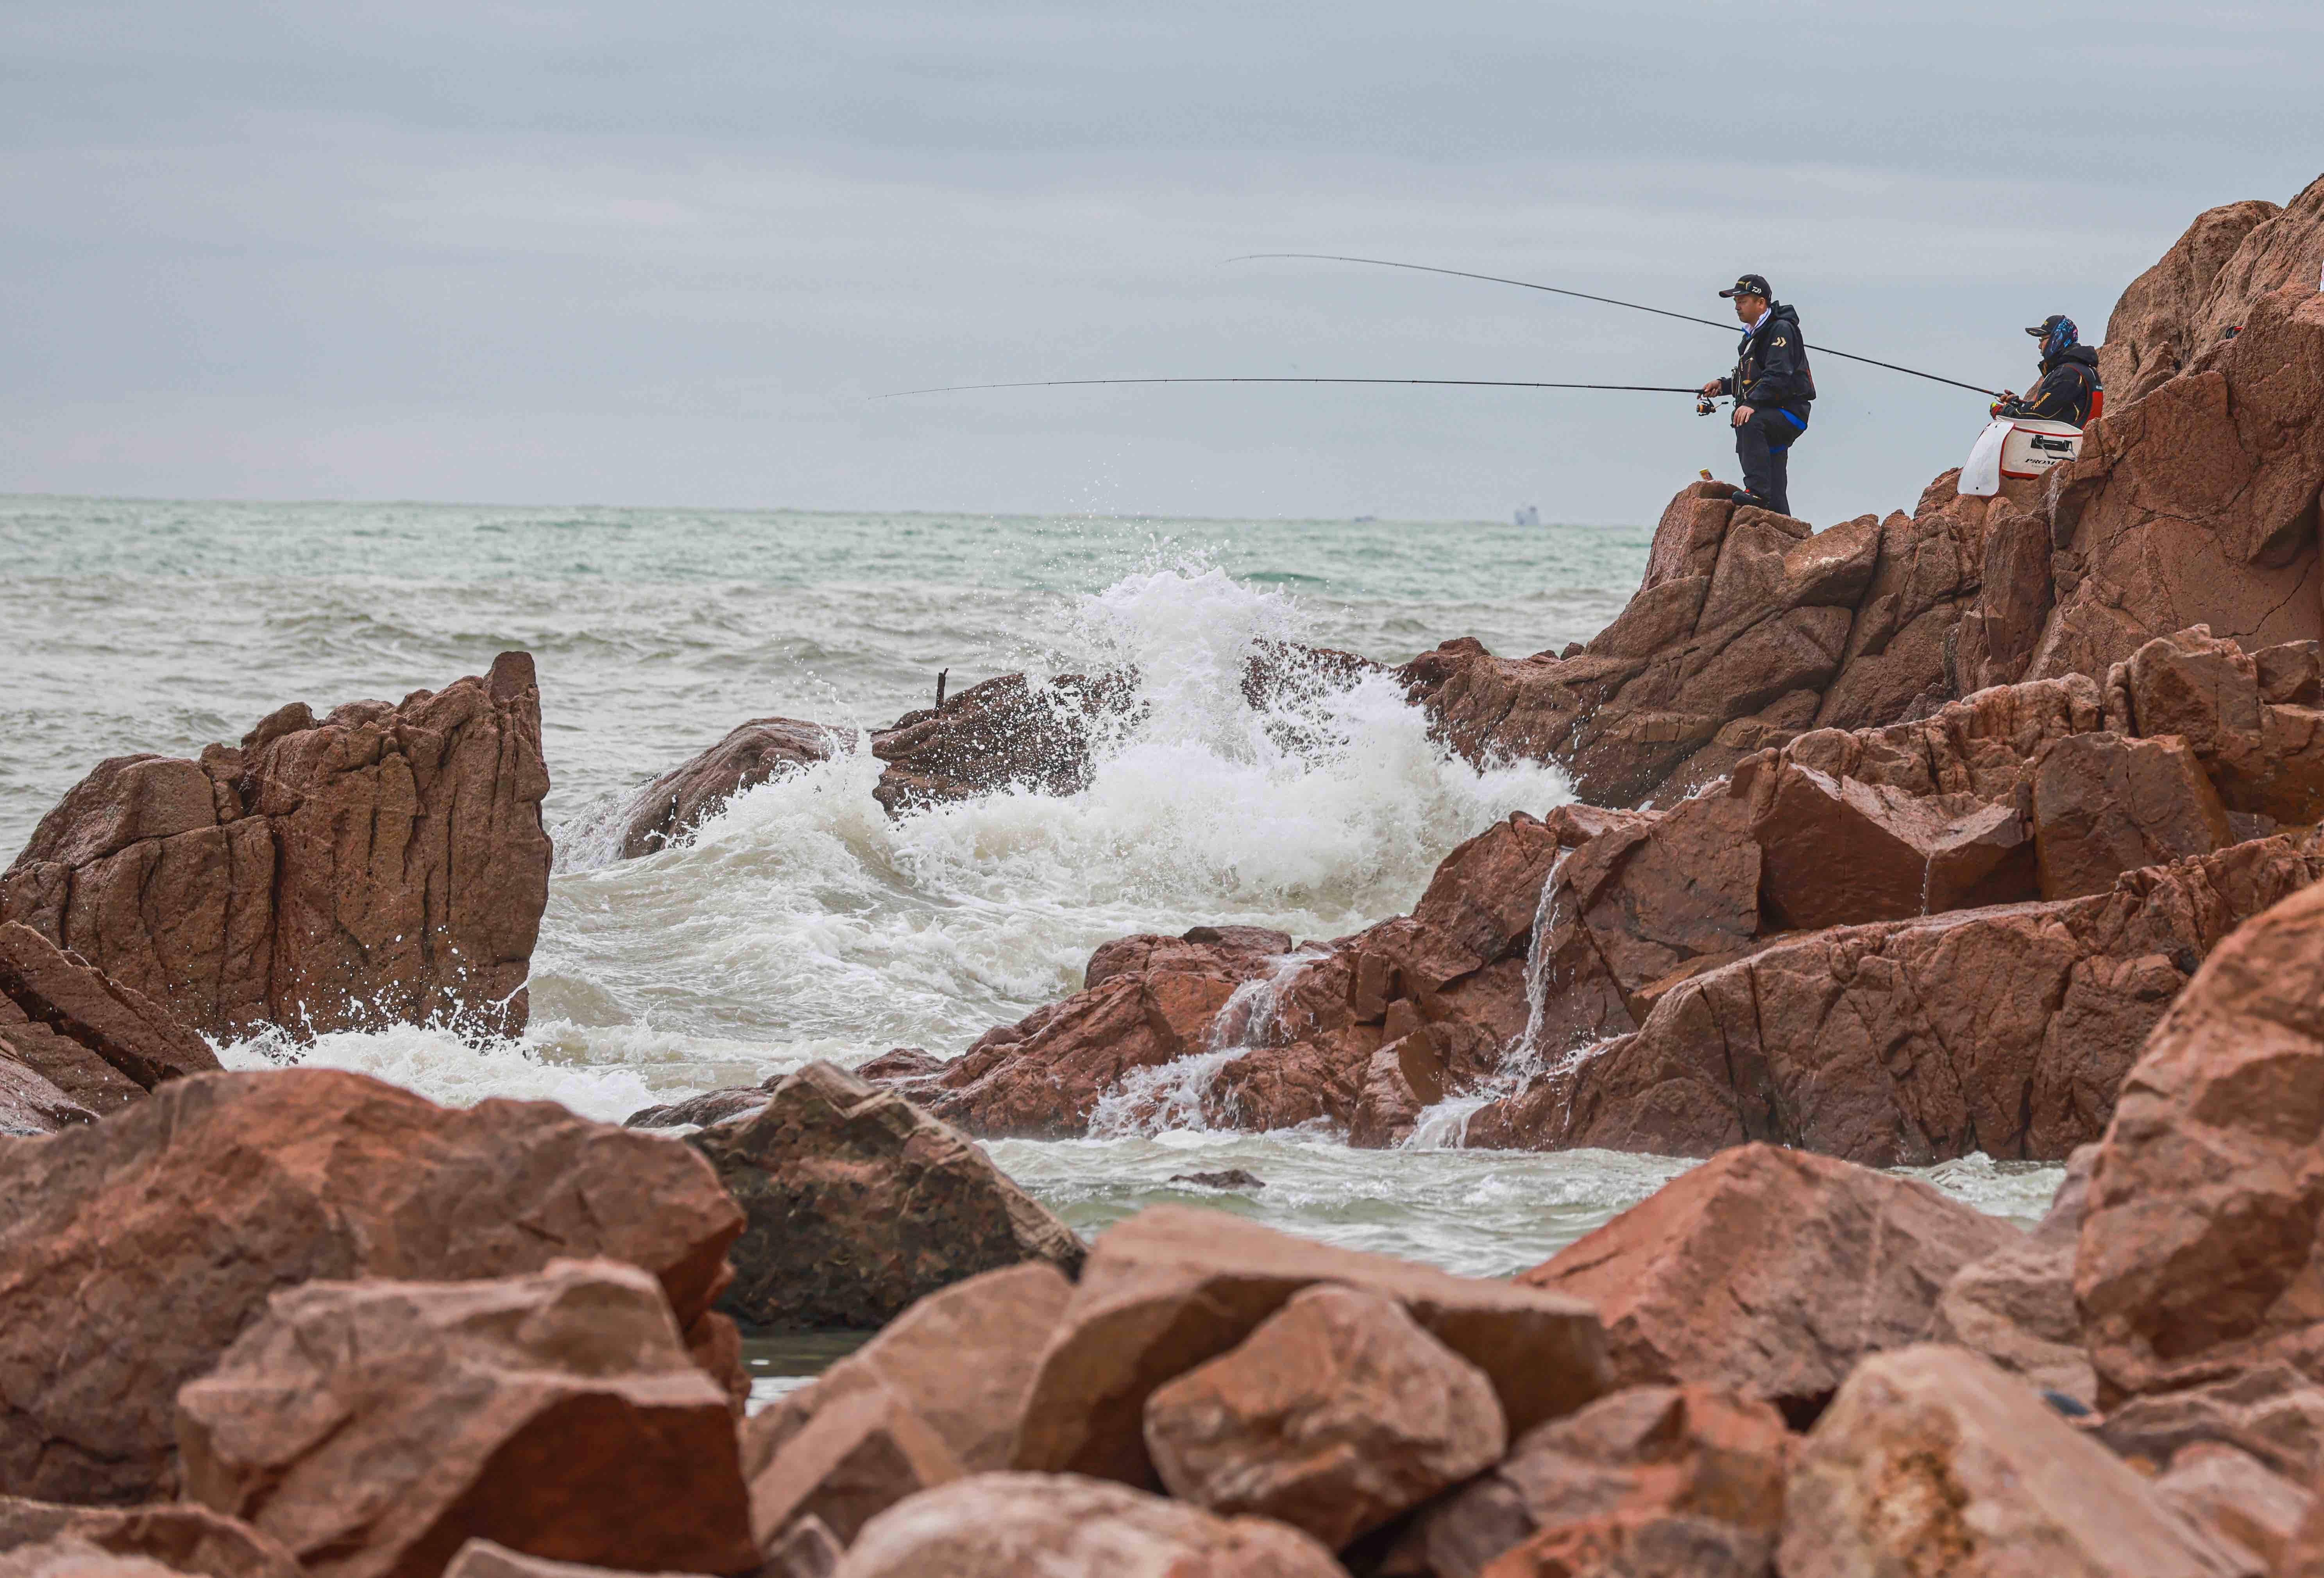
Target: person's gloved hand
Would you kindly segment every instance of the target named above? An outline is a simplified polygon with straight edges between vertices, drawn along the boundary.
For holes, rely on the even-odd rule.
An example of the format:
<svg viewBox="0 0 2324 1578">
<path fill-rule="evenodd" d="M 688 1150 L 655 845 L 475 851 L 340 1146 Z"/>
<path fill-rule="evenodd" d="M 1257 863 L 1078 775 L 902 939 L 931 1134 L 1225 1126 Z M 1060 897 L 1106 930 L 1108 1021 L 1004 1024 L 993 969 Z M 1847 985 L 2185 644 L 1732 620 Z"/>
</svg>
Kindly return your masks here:
<svg viewBox="0 0 2324 1578">
<path fill-rule="evenodd" d="M 2014 391 L 2004 391 L 1989 407 L 1989 416 L 1997 419 L 2003 416 L 2006 408 L 2013 403 L 2017 398 Z"/>
</svg>

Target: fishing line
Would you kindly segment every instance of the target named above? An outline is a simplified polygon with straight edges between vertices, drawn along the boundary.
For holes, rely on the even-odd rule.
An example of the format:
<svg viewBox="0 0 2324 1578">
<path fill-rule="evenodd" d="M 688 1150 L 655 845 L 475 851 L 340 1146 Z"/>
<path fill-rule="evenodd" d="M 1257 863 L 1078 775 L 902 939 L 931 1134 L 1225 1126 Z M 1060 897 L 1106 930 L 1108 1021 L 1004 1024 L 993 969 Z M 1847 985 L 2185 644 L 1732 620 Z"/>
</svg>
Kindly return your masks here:
<svg viewBox="0 0 2324 1578">
<path fill-rule="evenodd" d="M 1056 380 L 952 386 L 893 392 L 870 397 L 880 399 L 947 392 L 1108 385 L 1199 384 L 1320 384 L 1402 385 L 1656 392 L 1672 392 L 1696 396 L 1700 391 L 1692 387 L 1415 378 L 1235 376 L 1231 377 L 1163 377 Z"/>
<path fill-rule="evenodd" d="M 1347 255 L 1289 252 L 1239 255 L 1227 261 L 1296 259 L 1312 261 L 1333 261 L 1411 271 L 1503 284 L 1611 305 L 1732 332 L 1737 326 L 1616 298 L 1521 280 L 1408 262 Z M 1883 361 L 1808 343 L 1809 350 L 1900 372 L 1998 399 L 2001 392 Z"/>
</svg>

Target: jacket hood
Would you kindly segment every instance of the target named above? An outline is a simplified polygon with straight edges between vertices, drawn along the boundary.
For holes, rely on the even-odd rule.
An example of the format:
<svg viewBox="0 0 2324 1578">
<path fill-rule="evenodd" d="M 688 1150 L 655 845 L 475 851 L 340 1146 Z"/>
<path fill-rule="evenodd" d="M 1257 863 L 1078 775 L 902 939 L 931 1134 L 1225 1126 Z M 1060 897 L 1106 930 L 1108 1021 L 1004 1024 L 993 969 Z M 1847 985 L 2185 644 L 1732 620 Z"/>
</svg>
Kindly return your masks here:
<svg viewBox="0 0 2324 1578">
<path fill-rule="evenodd" d="M 1798 316 L 1795 308 L 1788 304 L 1771 304 L 1769 311 L 1769 322 L 1788 323 L 1796 327 L 1798 324 Z"/>
<path fill-rule="evenodd" d="M 2073 362 L 2095 369 L 2098 364 L 2098 355 L 2095 347 L 2078 344 L 2065 349 L 2053 358 L 2046 359 L 2043 364 L 2045 371 L 2061 363 Z"/>
</svg>

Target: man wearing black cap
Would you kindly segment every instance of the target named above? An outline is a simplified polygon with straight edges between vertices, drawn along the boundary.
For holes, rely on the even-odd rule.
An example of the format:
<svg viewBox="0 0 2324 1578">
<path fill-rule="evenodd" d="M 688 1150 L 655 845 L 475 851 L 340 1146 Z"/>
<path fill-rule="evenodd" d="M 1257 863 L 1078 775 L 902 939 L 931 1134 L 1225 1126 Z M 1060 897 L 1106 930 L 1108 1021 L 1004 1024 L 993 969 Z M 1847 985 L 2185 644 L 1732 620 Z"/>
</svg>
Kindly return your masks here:
<svg viewBox="0 0 2324 1578">
<path fill-rule="evenodd" d="M 2088 424 L 2094 398 L 2101 388 L 2097 351 L 2078 343 L 2078 326 L 2062 315 L 2051 315 L 2039 325 L 2027 327 L 2024 333 L 2040 342 L 2040 368 L 2043 377 L 2029 394 L 2022 398 L 2007 392 L 1989 408 L 1995 417 L 2039 418 L 2064 422 L 2079 427 Z"/>
<path fill-rule="evenodd" d="M 1764 276 L 1748 272 L 1718 294 L 1731 300 L 1745 329 L 1734 373 L 1702 386 L 1704 396 L 1732 395 L 1736 399 L 1732 418 L 1746 487 L 1735 494 L 1736 502 L 1788 514 L 1788 450 L 1806 430 L 1815 390 L 1795 309 L 1773 302 L 1771 288 Z"/>
</svg>

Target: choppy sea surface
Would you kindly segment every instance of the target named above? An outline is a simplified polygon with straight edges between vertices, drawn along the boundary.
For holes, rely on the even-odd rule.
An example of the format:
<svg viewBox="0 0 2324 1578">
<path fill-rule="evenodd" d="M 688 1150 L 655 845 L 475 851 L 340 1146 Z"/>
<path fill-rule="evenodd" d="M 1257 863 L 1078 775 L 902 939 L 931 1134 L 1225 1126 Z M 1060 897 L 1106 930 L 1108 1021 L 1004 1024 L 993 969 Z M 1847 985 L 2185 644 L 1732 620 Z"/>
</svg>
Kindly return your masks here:
<svg viewBox="0 0 2324 1578">
<path fill-rule="evenodd" d="M 0 856 L 13 858 L 42 814 L 99 758 L 138 751 L 192 755 L 294 699 L 317 706 L 438 687 L 515 647 L 538 659 L 558 855 L 523 1041 L 481 1048 L 424 1028 L 224 1048 L 235 1067 L 297 1060 L 364 1070 L 450 1103 L 501 1095 L 553 1098 L 600 1119 L 825 1058 L 850 1064 L 897 1045 L 954 1055 L 982 1032 L 1075 989 L 1090 950 L 1122 933 L 1241 922 L 1325 940 L 1407 908 L 1451 847 L 1517 808 L 1541 812 L 1569 797 L 1557 772 L 1534 765 L 1480 772 L 1438 750 L 1393 686 L 1370 679 L 1286 718 L 1253 711 L 1238 685 L 1254 642 L 1289 638 L 1398 662 L 1455 635 L 1518 656 L 1590 638 L 1619 610 L 1640 575 L 1652 527 L 1038 518 L 409 505 L 254 504 L 7 498 L 0 516 Z M 1533 1264 L 1674 1177 L 1684 1162 L 1588 1151 L 1543 1156 L 1467 1151 L 1442 1142 L 1384 1152 L 1351 1151 L 1323 1133 L 1216 1133 L 1167 1103 L 1163 1114 L 1088 1142 L 995 1143 L 998 1161 L 1085 1234 L 1158 1200 L 1200 1200 L 1321 1239 L 1496 1275 Z M 847 757 L 742 795 L 687 845 L 638 861 L 612 861 L 604 829 L 634 789 L 756 716 L 876 727 L 931 699 L 940 669 L 955 690 L 996 674 L 1134 664 L 1146 708 L 1072 799 L 1010 794 L 892 820 L 871 799 L 878 763 Z M 1926 1175 L 1981 1208 L 2029 1221 L 2047 1204 L 2058 1170 L 1968 1159 Z M 1229 1168 L 1257 1174 L 1265 1188 L 1224 1195 L 1170 1182 L 1174 1173 Z"/>
</svg>

